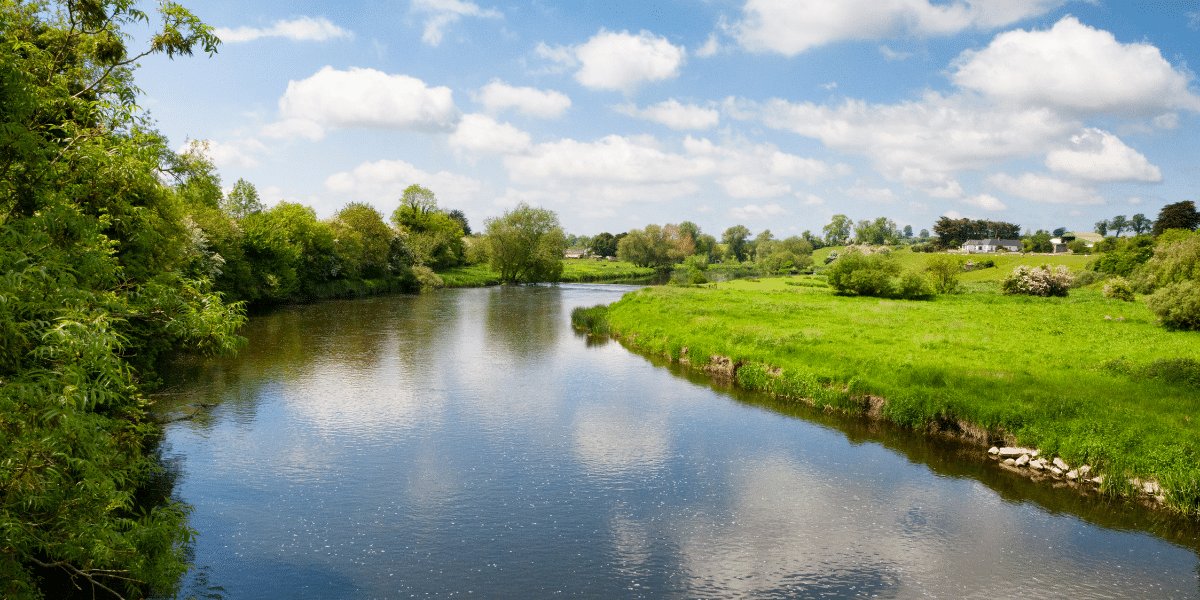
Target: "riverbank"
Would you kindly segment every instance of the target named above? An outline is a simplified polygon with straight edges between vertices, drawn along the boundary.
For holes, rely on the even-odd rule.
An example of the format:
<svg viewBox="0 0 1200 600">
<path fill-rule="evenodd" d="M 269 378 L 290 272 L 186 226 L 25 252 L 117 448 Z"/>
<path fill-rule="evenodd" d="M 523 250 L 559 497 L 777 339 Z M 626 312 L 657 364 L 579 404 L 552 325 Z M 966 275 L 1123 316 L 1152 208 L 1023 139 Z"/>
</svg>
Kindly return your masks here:
<svg viewBox="0 0 1200 600">
<path fill-rule="evenodd" d="M 634 350 L 660 356 L 730 380 L 742 387 L 849 413 L 867 413 L 911 428 L 955 433 L 988 445 L 1027 446 L 1075 465 L 1090 465 L 1103 478 L 1100 491 L 1114 495 L 1138 495 L 1131 478 L 1161 483 L 1164 505 L 1195 516 L 1200 510 L 1200 427 L 1193 418 L 1200 406 L 1200 338 L 1193 333 L 1164 331 L 1143 304 L 1105 299 L 1097 290 L 1077 289 L 1067 298 L 1008 297 L 985 285 L 974 292 L 919 302 L 836 296 L 819 278 L 796 277 L 732 282 L 697 288 L 664 287 L 640 290 L 607 307 L 579 310 L 573 317 L 576 325 L 612 335 Z"/>
<path fill-rule="evenodd" d="M 559 281 L 565 283 L 621 283 L 650 281 L 657 276 L 656 270 L 648 267 L 640 267 L 629 262 L 617 261 L 601 261 L 586 259 L 568 259 L 563 262 L 563 271 Z M 446 287 L 452 288 L 493 286 L 501 283 L 499 275 L 486 264 L 478 264 L 457 267 L 438 272 Z"/>
</svg>

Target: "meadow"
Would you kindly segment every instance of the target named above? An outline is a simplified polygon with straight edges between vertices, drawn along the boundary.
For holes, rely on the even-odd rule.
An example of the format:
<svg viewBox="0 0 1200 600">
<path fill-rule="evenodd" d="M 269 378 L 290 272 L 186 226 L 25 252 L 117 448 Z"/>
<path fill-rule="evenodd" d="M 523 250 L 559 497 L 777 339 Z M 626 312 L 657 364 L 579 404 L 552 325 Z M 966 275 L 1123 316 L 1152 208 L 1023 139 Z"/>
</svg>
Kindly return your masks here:
<svg viewBox="0 0 1200 600">
<path fill-rule="evenodd" d="M 1163 485 L 1169 506 L 1195 515 L 1200 507 L 1200 398 L 1200 333 L 1163 330 L 1143 303 L 1105 299 L 1097 287 L 1073 289 L 1065 299 L 1002 295 L 996 282 L 1019 264 L 1083 264 L 1087 257 L 987 255 L 1001 266 L 965 274 L 970 292 L 939 296 L 931 302 L 836 296 L 818 275 L 731 281 L 698 287 L 654 287 L 631 293 L 613 305 L 580 310 L 575 316 L 576 325 L 615 336 L 634 350 L 710 369 L 716 356 L 722 368 L 737 364 L 737 385 L 848 412 L 867 412 L 874 398 L 879 416 L 908 427 L 935 430 L 985 430 L 991 440 L 1036 447 L 1073 465 L 1090 464 L 1106 476 L 1103 489 L 1116 495 L 1132 492 L 1127 478 L 1155 479 Z M 926 255 L 898 252 L 898 258 L 917 267 Z"/>
</svg>

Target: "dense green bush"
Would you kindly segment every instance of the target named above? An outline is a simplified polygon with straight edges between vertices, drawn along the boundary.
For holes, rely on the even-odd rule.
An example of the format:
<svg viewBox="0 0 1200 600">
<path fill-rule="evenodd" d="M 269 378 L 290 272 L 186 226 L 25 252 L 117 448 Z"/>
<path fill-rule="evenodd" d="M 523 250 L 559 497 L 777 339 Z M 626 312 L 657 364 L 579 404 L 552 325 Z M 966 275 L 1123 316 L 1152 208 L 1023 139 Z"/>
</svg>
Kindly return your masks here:
<svg viewBox="0 0 1200 600">
<path fill-rule="evenodd" d="M 1107 238 L 1093 249 L 1101 254 L 1089 264 L 1089 269 L 1099 272 L 1127 277 L 1133 274 L 1136 269 L 1149 260 L 1153 256 L 1154 238 L 1147 236 L 1137 236 L 1130 238 Z"/>
<path fill-rule="evenodd" d="M 850 248 L 839 257 L 825 272 L 829 284 L 837 293 L 877 297 L 911 299 L 929 299 L 936 293 L 932 284 L 918 273 L 907 273 L 901 276 L 901 266 L 887 253 L 864 254 L 856 248 Z"/>
<path fill-rule="evenodd" d="M 1192 330 L 1200 330 L 1200 282 L 1194 281 L 1185 281 L 1160 288 L 1147 299 L 1150 308 L 1158 317 L 1160 322 L 1169 329 Z"/>
<path fill-rule="evenodd" d="M 1103 292 L 1105 297 L 1128 302 L 1134 301 L 1134 291 L 1132 286 L 1129 281 L 1121 277 L 1116 277 L 1111 279 L 1104 285 Z"/>
</svg>

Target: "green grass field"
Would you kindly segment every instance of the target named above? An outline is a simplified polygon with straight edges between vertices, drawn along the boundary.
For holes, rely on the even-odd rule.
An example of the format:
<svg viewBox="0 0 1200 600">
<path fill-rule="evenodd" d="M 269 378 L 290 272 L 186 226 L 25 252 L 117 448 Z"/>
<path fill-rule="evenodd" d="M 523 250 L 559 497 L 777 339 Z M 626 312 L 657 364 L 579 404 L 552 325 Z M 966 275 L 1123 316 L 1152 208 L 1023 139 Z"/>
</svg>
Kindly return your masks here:
<svg viewBox="0 0 1200 600">
<path fill-rule="evenodd" d="M 564 268 L 561 281 L 577 283 L 588 282 L 621 282 L 645 280 L 655 277 L 656 273 L 652 268 L 639 267 L 629 262 L 615 261 L 599 261 L 587 259 L 568 259 L 563 262 Z M 499 275 L 484 264 L 455 267 L 438 273 L 447 287 L 480 287 L 500 284 Z"/>
<path fill-rule="evenodd" d="M 979 269 L 963 273 L 959 280 L 965 284 L 984 282 L 998 282 L 1011 273 L 1015 267 L 1022 265 L 1035 267 L 1045 264 L 1053 266 L 1064 265 L 1075 271 L 1081 270 L 1096 257 L 1087 255 L 1059 254 L 988 253 L 990 254 L 953 254 L 965 261 L 979 262 L 990 259 L 995 262 L 996 267 Z M 920 271 L 925 267 L 929 258 L 939 254 L 933 253 L 918 253 L 905 248 L 890 253 L 904 269 Z M 814 251 L 813 256 L 814 266 L 820 269 L 828 255 L 834 251 L 843 252 L 845 247 L 826 247 Z"/>
<path fill-rule="evenodd" d="M 1162 330 L 1144 305 L 1107 299 L 1093 289 L 1076 289 L 1066 298 L 1009 297 L 990 290 L 943 296 L 928 302 L 837 296 L 816 276 L 734 281 L 697 288 L 657 287 L 631 293 L 606 309 L 580 312 L 576 323 L 590 320 L 638 351 L 704 364 L 714 355 L 745 364 L 737 371 L 737 383 L 784 397 L 803 398 L 851 412 L 863 411 L 871 396 L 886 399 L 882 416 L 905 426 L 942 428 L 961 421 L 1062 457 L 1072 464 L 1091 464 L 1107 476 L 1105 490 L 1123 494 L 1127 477 L 1156 478 L 1168 492 L 1168 504 L 1194 514 L 1200 507 L 1200 370 L 1200 333 Z M 1038 264 L 1043 257 L 1003 257 Z M 1012 270 L 1007 263 L 996 270 L 1002 276 Z"/>
</svg>

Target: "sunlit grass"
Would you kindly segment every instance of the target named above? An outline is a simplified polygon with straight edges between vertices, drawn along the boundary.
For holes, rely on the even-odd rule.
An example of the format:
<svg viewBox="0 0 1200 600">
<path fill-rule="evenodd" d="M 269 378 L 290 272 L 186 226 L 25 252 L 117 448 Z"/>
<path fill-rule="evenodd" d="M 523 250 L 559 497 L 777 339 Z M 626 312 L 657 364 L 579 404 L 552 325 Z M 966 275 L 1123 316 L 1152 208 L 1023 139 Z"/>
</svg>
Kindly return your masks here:
<svg viewBox="0 0 1200 600">
<path fill-rule="evenodd" d="M 944 296 L 925 302 L 836 296 L 816 278 L 796 277 L 737 281 L 694 288 L 659 287 L 629 294 L 601 315 L 591 314 L 637 350 L 703 363 L 711 356 L 725 356 L 752 366 L 739 373 L 739 383 L 785 395 L 809 397 L 840 408 L 856 410 L 867 395 L 886 398 L 885 417 L 912 427 L 961 420 L 1015 437 L 1017 442 L 1062 455 L 1068 462 L 1125 471 L 1130 475 L 1182 482 L 1171 501 L 1182 509 L 1195 511 L 1200 497 L 1185 491 L 1200 482 L 1200 390 L 1190 376 L 1158 377 L 1152 365 L 1193 365 L 1200 354 L 1200 334 L 1164 331 L 1144 305 L 1107 299 L 1096 290 L 1076 289 L 1066 298 L 1015 297 L 987 291 Z M 766 375 L 766 366 L 782 368 L 780 377 Z"/>
<path fill-rule="evenodd" d="M 561 281 L 577 283 L 586 282 L 620 282 L 642 280 L 654 277 L 656 273 L 652 268 L 639 267 L 629 262 L 617 261 L 600 261 L 588 259 L 568 259 L 563 262 L 564 267 Z M 438 272 L 447 287 L 480 287 L 500 284 L 499 274 L 495 272 L 486 264 L 477 264 L 457 267 Z"/>
</svg>

